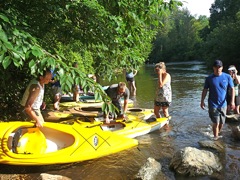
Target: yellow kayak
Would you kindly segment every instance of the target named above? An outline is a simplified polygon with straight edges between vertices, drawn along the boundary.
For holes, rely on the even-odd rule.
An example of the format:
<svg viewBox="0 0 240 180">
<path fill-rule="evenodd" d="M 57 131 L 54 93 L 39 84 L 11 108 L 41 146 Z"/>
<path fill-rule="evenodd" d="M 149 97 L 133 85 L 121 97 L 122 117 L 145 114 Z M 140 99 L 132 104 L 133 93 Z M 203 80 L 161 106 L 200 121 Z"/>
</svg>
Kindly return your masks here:
<svg viewBox="0 0 240 180">
<path fill-rule="evenodd" d="M 159 118 L 151 117 L 148 119 L 141 119 L 136 116 L 132 115 L 128 115 L 128 119 L 126 120 L 122 120 L 122 119 L 114 121 L 108 124 L 106 123 L 101 124 L 102 129 L 105 131 L 111 131 L 119 135 L 130 138 L 133 138 L 147 134 L 152 132 L 158 130 L 168 123 L 171 118 L 171 117 L 166 118 L 166 117 Z"/>
<path fill-rule="evenodd" d="M 127 115 L 134 115 L 141 119 L 146 120 L 153 116 L 154 115 L 154 111 L 153 109 L 137 108 L 128 108 L 127 113 Z"/>
<path fill-rule="evenodd" d="M 153 114 L 153 109 L 133 109 L 135 108 L 129 109 L 129 110 L 127 114 L 127 121 L 126 121 L 122 119 L 121 118 L 111 122 L 110 124 L 105 123 L 105 120 L 102 115 L 98 110 L 101 110 L 96 108 L 90 109 L 96 111 L 91 111 L 87 114 L 88 111 L 84 111 L 84 113 L 80 110 L 81 111 L 76 111 L 79 109 L 75 108 L 73 109 L 72 109 L 67 112 L 54 112 L 56 111 L 50 112 L 52 117 L 55 117 L 55 120 L 51 119 L 46 119 L 45 117 L 45 121 L 60 122 L 75 122 L 77 121 L 83 127 L 87 127 L 90 125 L 96 125 L 101 126 L 102 130 L 107 131 L 111 131 L 117 134 L 122 135 L 126 137 L 132 138 L 150 133 L 163 127 L 164 125 L 168 123 L 171 118 L 171 117 L 166 118 L 164 117 L 160 118 L 156 118 L 152 116 Z"/>
<path fill-rule="evenodd" d="M 98 100 L 97 102 L 94 100 L 83 100 L 85 101 L 73 102 L 75 101 L 69 102 L 62 102 L 59 104 L 60 110 L 66 110 L 68 108 L 74 107 L 89 108 L 93 108 L 91 107 L 97 108 L 101 108 L 103 104 L 103 102 L 101 101 L 99 102 Z M 128 107 L 133 107 L 134 105 L 134 104 L 133 100 L 129 99 L 128 103 Z M 50 106 L 53 107 L 53 105 Z"/>
<path fill-rule="evenodd" d="M 124 137 L 110 131 L 103 131 L 99 125 L 89 123 L 88 126 L 83 126 L 77 122 L 72 123 L 55 123 L 45 122 L 43 128 L 33 128 L 33 123 L 16 121 L 17 122 L 0 122 L 0 135 L 1 139 L 0 144 L 1 145 L 0 152 L 1 156 L 0 163 L 4 164 L 19 165 L 37 165 L 58 164 L 78 162 L 97 158 L 119 152 L 138 145 L 138 140 Z"/>
<path fill-rule="evenodd" d="M 110 131 L 114 133 L 125 137 L 132 138 L 147 134 L 157 130 L 161 128 L 168 123 L 171 118 L 172 117 L 164 118 L 166 117 L 159 118 L 151 117 L 148 119 L 141 119 L 138 117 L 134 115 L 128 115 L 127 121 L 121 118 L 120 118 L 109 123 L 105 123 L 105 121 L 103 117 L 88 117 L 84 116 L 80 117 L 75 117 L 75 119 L 64 121 L 62 122 L 64 123 L 69 122 L 67 123 L 72 123 L 77 122 L 83 127 L 95 126 L 99 126 L 104 131 Z"/>
<path fill-rule="evenodd" d="M 61 121 L 69 119 L 73 119 L 80 116 L 93 117 L 99 117 L 103 116 L 103 113 L 101 107 L 82 107 L 84 108 L 78 107 L 70 107 L 69 109 L 57 111 L 49 110 L 42 111 L 43 116 L 46 122 L 47 121 L 53 122 L 56 121 Z M 150 117 L 154 115 L 153 110 L 154 109 L 135 108 L 128 108 L 127 113 L 127 115 L 132 115 L 136 116 L 141 119 L 145 120 L 150 118 Z"/>
</svg>

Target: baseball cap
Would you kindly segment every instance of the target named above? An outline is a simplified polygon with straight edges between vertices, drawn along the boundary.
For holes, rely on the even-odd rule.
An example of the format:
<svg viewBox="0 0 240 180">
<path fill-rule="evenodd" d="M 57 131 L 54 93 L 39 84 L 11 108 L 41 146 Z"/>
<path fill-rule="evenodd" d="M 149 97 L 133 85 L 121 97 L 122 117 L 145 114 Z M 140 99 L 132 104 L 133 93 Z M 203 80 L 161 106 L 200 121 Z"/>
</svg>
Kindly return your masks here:
<svg viewBox="0 0 240 180">
<path fill-rule="evenodd" d="M 215 60 L 213 66 L 218 66 L 222 67 L 223 65 L 222 61 L 220 60 Z"/>
</svg>

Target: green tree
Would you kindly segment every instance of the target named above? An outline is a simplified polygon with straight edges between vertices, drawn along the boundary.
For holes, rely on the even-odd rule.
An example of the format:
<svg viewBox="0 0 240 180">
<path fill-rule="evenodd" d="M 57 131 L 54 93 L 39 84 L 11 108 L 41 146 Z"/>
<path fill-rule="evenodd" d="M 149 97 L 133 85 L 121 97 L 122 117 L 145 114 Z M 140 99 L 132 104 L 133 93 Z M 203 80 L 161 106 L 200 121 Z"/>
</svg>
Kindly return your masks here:
<svg viewBox="0 0 240 180">
<path fill-rule="evenodd" d="M 201 16 L 197 19 L 193 16 L 190 13 L 186 8 L 182 10 L 177 10 L 172 13 L 172 15 L 165 19 L 165 26 L 159 30 L 156 40 L 154 42 L 154 48 L 149 58 L 150 62 L 157 62 L 160 60 L 167 61 L 192 60 L 197 59 L 201 59 L 201 51 L 198 50 L 201 45 L 202 39 L 200 35 L 201 30 L 208 26 L 208 20 L 206 16 Z"/>
<path fill-rule="evenodd" d="M 212 61 L 216 59 L 221 59 L 226 67 L 231 64 L 235 64 L 235 65 L 239 64 L 239 58 L 240 54 L 238 49 L 239 45 L 239 35 L 240 31 L 239 22 L 239 14 L 240 2 L 236 0 L 231 1 L 225 0 L 216 0 L 212 6 L 210 10 L 211 13 L 209 23 L 210 27 L 208 33 L 206 30 L 205 36 L 205 40 L 202 46 L 202 50 L 204 53 L 204 58 L 209 66 L 212 66 Z"/>
<path fill-rule="evenodd" d="M 69 91 L 73 83 L 81 84 L 85 90 L 92 87 L 95 87 L 97 98 L 103 98 L 109 100 L 101 90 L 100 85 L 95 83 L 88 79 L 85 73 L 93 72 L 102 77 L 112 77 L 115 70 L 128 66 L 133 66 L 138 67 L 142 65 L 151 50 L 151 42 L 154 37 L 161 22 L 160 19 L 164 12 L 181 4 L 176 0 L 165 1 L 161 0 L 138 1 L 134 2 L 129 0 L 111 1 L 102 1 L 78 0 L 74 1 L 56 0 L 45 0 L 47 1 L 35 0 L 10 1 L 3 0 L 0 4 L 0 34 L 0 62 L 2 66 L 0 66 L 2 82 L 3 87 L 0 92 L 2 99 L 2 110 L 1 115 L 7 114 L 9 109 L 13 112 L 18 108 L 14 107 L 18 102 L 22 92 L 31 76 L 42 72 L 47 67 L 55 68 L 57 64 L 60 71 L 59 79 L 64 90 Z M 81 65 L 81 71 L 71 67 L 73 61 L 78 61 Z M 112 106 L 107 104 L 104 108 L 108 110 L 112 110 Z"/>
<path fill-rule="evenodd" d="M 212 5 L 210 9 L 210 14 L 211 12 L 209 23 L 210 21 L 210 27 L 212 31 L 215 27 L 218 27 L 221 23 L 222 22 L 226 22 L 226 23 L 230 21 L 235 21 L 236 19 L 236 14 L 239 10 L 240 8 L 240 4 L 239 0 L 230 0 L 232 1 L 226 0 L 215 0 L 215 1 Z"/>
<path fill-rule="evenodd" d="M 208 35 L 208 39 L 206 40 L 204 44 L 204 48 L 206 56 L 205 58 L 209 65 L 210 66 L 212 65 L 212 61 L 216 59 L 220 59 L 224 62 L 225 66 L 232 64 L 238 65 L 240 61 L 240 54 L 238 48 L 240 44 L 240 19 L 234 22 L 230 22 L 226 24 L 221 24 L 221 26 L 217 27 Z"/>
</svg>

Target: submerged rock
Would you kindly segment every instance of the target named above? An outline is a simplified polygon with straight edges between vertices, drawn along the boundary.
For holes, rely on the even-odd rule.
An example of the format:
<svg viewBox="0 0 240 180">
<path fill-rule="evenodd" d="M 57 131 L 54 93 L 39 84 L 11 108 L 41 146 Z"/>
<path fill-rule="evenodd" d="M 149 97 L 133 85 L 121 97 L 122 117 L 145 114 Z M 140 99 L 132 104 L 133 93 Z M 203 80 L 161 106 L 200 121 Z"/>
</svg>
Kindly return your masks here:
<svg viewBox="0 0 240 180">
<path fill-rule="evenodd" d="M 64 176 L 58 175 L 53 175 L 45 173 L 41 173 L 40 175 L 42 180 L 72 180 L 69 178 Z"/>
<path fill-rule="evenodd" d="M 222 168 L 222 166 L 220 162 L 218 157 L 211 152 L 209 151 L 201 150 L 194 148 L 190 147 L 186 147 L 186 148 L 180 150 L 174 154 L 173 158 L 170 163 L 170 168 L 176 171 L 178 174 L 190 176 L 207 175 L 211 175 L 212 173 L 216 171 L 220 171 Z"/>
<path fill-rule="evenodd" d="M 215 141 L 205 140 L 204 141 L 200 141 L 198 142 L 201 147 L 206 148 L 210 148 L 218 151 L 219 152 L 223 152 L 224 151 L 224 147 L 219 141 Z"/>
<path fill-rule="evenodd" d="M 161 164 L 158 162 L 153 158 L 149 157 L 147 160 L 147 161 L 141 168 L 135 178 L 137 179 L 146 180 L 152 180 L 156 179 L 156 178 L 158 174 L 161 170 Z"/>
</svg>

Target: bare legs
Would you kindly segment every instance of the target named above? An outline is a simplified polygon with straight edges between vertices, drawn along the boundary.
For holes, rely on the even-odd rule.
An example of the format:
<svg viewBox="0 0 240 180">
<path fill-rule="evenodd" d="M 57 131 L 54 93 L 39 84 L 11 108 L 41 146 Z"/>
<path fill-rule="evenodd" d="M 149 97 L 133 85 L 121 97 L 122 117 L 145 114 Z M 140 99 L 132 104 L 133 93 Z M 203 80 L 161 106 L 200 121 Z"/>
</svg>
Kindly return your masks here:
<svg viewBox="0 0 240 180">
<path fill-rule="evenodd" d="M 216 138 L 217 138 L 219 134 L 220 133 L 222 128 L 223 128 L 223 124 L 215 123 L 214 122 L 212 128 L 215 139 Z"/>
<path fill-rule="evenodd" d="M 168 117 L 169 116 L 168 107 L 162 107 L 163 112 L 164 116 L 164 117 Z"/>
<path fill-rule="evenodd" d="M 156 117 L 156 118 L 160 118 L 161 117 L 160 112 L 160 106 L 158 106 L 154 105 L 154 113 Z"/>
<path fill-rule="evenodd" d="M 135 96 L 136 96 L 136 88 L 135 81 L 133 81 L 131 85 L 132 85 L 132 95 Z"/>
<path fill-rule="evenodd" d="M 160 118 L 161 117 L 160 112 L 161 107 L 159 106 L 154 105 L 154 113 L 157 118 Z M 162 107 L 162 109 L 164 117 L 168 117 L 169 116 L 168 107 L 164 106 L 166 107 Z"/>
<path fill-rule="evenodd" d="M 73 101 L 78 102 L 79 100 L 79 93 L 78 92 L 74 92 L 73 95 Z"/>
<path fill-rule="evenodd" d="M 56 94 L 54 98 L 54 108 L 55 110 L 59 110 L 59 105 L 61 97 L 61 95 L 60 94 Z"/>
<path fill-rule="evenodd" d="M 136 88 L 135 81 L 131 82 L 132 81 L 128 81 L 128 85 L 131 97 L 132 96 L 136 96 Z"/>
<path fill-rule="evenodd" d="M 79 92 L 80 90 L 78 85 L 75 85 L 73 92 L 73 101 L 78 102 L 79 102 L 79 95 L 80 97 Z"/>
<path fill-rule="evenodd" d="M 240 105 L 236 106 L 236 114 L 240 114 L 240 106 L 238 106 Z"/>
<path fill-rule="evenodd" d="M 159 106 L 154 105 L 154 113 L 156 117 L 156 118 L 160 118 L 161 117 L 160 110 L 161 107 Z M 166 107 L 162 107 L 162 109 L 164 117 L 169 117 L 168 107 L 164 106 Z M 169 130 L 169 123 L 166 123 L 164 127 L 166 130 Z"/>
<path fill-rule="evenodd" d="M 54 94 L 53 102 L 54 110 L 59 110 L 59 104 L 62 96 L 62 92 L 61 87 L 55 86 L 52 87 L 53 91 L 53 96 Z"/>
</svg>

